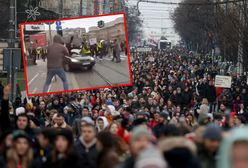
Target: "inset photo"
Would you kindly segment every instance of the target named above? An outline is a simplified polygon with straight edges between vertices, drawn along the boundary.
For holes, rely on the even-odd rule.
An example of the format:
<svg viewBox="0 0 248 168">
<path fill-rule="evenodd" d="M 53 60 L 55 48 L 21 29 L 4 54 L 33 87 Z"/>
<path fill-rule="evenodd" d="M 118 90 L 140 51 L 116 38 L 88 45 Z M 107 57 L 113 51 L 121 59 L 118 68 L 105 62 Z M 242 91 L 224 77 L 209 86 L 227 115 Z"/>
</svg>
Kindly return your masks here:
<svg viewBox="0 0 248 168">
<path fill-rule="evenodd" d="M 33 22 L 24 23 L 20 24 L 21 30 L 20 30 L 22 45 L 25 75 L 26 81 L 27 95 L 32 96 L 50 93 L 50 94 L 74 91 L 101 88 L 125 86 L 132 86 L 132 76 L 130 66 L 130 56 L 128 48 L 128 37 L 126 27 L 125 13 L 120 14 L 108 15 L 68 19 Z"/>
</svg>

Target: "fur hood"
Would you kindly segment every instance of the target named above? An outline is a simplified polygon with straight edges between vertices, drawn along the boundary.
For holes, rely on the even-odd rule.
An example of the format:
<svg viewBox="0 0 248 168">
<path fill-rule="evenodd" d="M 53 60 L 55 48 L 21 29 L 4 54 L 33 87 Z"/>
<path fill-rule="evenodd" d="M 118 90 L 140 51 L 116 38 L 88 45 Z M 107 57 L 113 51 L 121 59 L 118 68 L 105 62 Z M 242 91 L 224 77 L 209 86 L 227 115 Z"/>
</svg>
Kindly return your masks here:
<svg viewBox="0 0 248 168">
<path fill-rule="evenodd" d="M 197 149 L 194 143 L 187 139 L 188 138 L 180 137 L 173 137 L 171 138 L 165 139 L 160 141 L 159 143 L 159 147 L 163 153 L 166 152 L 168 152 L 176 148 L 185 148 L 189 150 L 193 155 L 196 155 L 197 151 Z"/>
</svg>

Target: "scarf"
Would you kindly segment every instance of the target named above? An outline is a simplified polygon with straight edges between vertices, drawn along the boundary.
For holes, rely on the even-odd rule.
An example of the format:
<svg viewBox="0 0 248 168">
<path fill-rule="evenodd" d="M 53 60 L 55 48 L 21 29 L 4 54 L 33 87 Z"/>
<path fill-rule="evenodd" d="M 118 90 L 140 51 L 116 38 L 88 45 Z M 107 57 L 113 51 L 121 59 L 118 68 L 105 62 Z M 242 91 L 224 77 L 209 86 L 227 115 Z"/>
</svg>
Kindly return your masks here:
<svg viewBox="0 0 248 168">
<path fill-rule="evenodd" d="M 80 141 L 86 149 L 85 151 L 88 153 L 90 148 L 94 145 L 96 144 L 96 139 L 95 139 L 91 142 L 87 144 L 84 140 L 82 136 L 81 135 L 79 139 Z"/>
</svg>

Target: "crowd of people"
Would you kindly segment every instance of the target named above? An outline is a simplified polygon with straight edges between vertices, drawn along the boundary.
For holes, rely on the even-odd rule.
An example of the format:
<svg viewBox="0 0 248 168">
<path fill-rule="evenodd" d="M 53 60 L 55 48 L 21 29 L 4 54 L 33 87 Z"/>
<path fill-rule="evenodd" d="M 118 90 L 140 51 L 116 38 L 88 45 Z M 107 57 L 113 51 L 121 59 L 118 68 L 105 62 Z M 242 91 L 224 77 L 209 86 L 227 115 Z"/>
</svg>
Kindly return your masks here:
<svg viewBox="0 0 248 168">
<path fill-rule="evenodd" d="M 244 125 L 248 122 L 248 88 L 246 78 L 238 75 L 232 77 L 232 88 L 216 88 L 214 84 L 215 75 L 219 72 L 217 65 L 213 65 L 199 56 L 191 54 L 185 48 L 177 48 L 165 51 L 137 52 L 131 53 L 131 64 L 133 75 L 133 87 L 124 87 L 75 92 L 58 95 L 48 95 L 37 97 L 16 98 L 15 102 L 9 102 L 9 97 L 11 90 L 9 85 L 3 89 L 2 94 L 0 120 L 0 167 L 7 168 L 68 168 L 72 167 L 79 168 L 230 168 L 248 168 L 248 127 Z"/>
</svg>

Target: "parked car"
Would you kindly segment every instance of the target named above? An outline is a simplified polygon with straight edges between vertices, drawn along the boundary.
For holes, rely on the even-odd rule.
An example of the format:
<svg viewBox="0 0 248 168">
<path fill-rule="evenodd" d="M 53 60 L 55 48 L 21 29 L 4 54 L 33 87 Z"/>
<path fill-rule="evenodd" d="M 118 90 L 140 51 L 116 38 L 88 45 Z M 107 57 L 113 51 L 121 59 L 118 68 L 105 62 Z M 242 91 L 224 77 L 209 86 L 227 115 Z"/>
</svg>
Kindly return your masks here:
<svg viewBox="0 0 248 168">
<path fill-rule="evenodd" d="M 81 55 L 80 53 L 80 49 L 72 49 L 71 52 L 71 56 L 66 56 L 64 64 L 64 68 L 67 72 L 72 70 L 73 69 L 83 69 L 88 68 L 86 69 L 90 70 L 94 67 L 95 63 L 95 59 L 91 56 Z"/>
</svg>

